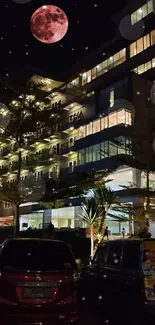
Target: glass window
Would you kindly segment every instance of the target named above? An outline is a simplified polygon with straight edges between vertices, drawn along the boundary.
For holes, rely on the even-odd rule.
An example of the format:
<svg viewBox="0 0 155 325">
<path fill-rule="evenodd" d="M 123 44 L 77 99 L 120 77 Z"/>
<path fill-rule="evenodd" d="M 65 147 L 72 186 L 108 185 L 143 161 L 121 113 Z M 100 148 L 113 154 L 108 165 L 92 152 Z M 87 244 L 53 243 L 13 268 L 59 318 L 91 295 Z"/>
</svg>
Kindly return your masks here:
<svg viewBox="0 0 155 325">
<path fill-rule="evenodd" d="M 88 147 L 87 149 L 86 147 L 86 163 L 93 161 L 92 160 L 92 147 Z"/>
<path fill-rule="evenodd" d="M 105 158 L 107 155 L 105 155 L 105 142 L 102 142 L 101 145 L 101 159 Z"/>
<path fill-rule="evenodd" d="M 143 37 L 144 45 L 144 49 L 148 49 L 146 48 L 150 47 L 150 34 L 148 34 Z"/>
<path fill-rule="evenodd" d="M 125 110 L 123 109 L 124 110 L 117 111 L 117 124 L 125 124 Z"/>
<path fill-rule="evenodd" d="M 116 121 L 116 112 L 112 112 L 114 113 L 109 114 L 109 127 L 111 127 L 117 124 Z"/>
<path fill-rule="evenodd" d="M 79 77 L 71 81 L 70 86 L 71 87 L 78 87 L 79 85 Z"/>
<path fill-rule="evenodd" d="M 107 72 L 108 61 L 106 60 L 102 63 L 103 67 L 103 73 Z"/>
<path fill-rule="evenodd" d="M 153 13 L 153 0 L 151 0 L 147 2 L 147 11 L 149 15 L 152 11 Z"/>
<path fill-rule="evenodd" d="M 114 66 L 117 66 L 119 64 L 120 56 L 120 52 L 119 52 L 115 54 L 114 57 Z"/>
<path fill-rule="evenodd" d="M 93 263 L 95 263 L 104 264 L 105 266 L 107 259 L 108 249 L 108 245 L 102 245 L 104 246 L 99 246 L 99 248 L 98 248 L 94 257 Z"/>
<path fill-rule="evenodd" d="M 143 42 L 143 38 L 139 38 L 141 39 L 137 40 L 136 44 L 137 42 L 137 53 L 135 54 L 137 54 L 143 51 L 144 49 Z"/>
<path fill-rule="evenodd" d="M 135 11 L 135 12 L 131 14 L 131 23 L 132 25 L 136 23 L 137 21 L 137 11 Z"/>
<path fill-rule="evenodd" d="M 115 268 L 120 267 L 122 254 L 123 242 L 124 241 L 120 242 L 115 242 L 110 244 L 108 255 L 107 261 L 107 265 L 110 266 L 115 267 L 117 267 Z"/>
<path fill-rule="evenodd" d="M 139 8 L 137 11 L 137 22 L 143 18 L 143 15 L 142 8 Z"/>
<path fill-rule="evenodd" d="M 109 156 L 109 145 L 108 141 L 103 142 L 101 144 L 101 148 L 102 152 L 101 155 L 101 159 L 102 159 Z"/>
<path fill-rule="evenodd" d="M 93 161 L 96 161 L 102 159 L 100 158 L 101 156 L 101 149 L 100 144 L 97 144 L 93 146 Z"/>
<path fill-rule="evenodd" d="M 85 149 L 83 149 L 79 151 L 78 154 L 78 165 L 82 165 L 85 164 Z"/>
<path fill-rule="evenodd" d="M 135 42 L 131 44 L 130 47 L 130 57 L 132 57 L 136 55 L 137 54 L 136 47 L 136 42 Z"/>
<path fill-rule="evenodd" d="M 93 122 L 93 133 L 95 133 L 100 132 L 101 128 L 101 122 L 99 118 L 98 120 L 94 121 Z"/>
<path fill-rule="evenodd" d="M 108 128 L 109 126 L 109 119 L 107 115 L 104 119 L 105 119 L 105 128 Z"/>
<path fill-rule="evenodd" d="M 145 71 L 146 71 L 152 68 L 152 62 L 150 61 L 146 63 L 145 64 Z"/>
<path fill-rule="evenodd" d="M 130 138 L 126 138 L 125 148 L 126 150 L 126 154 L 131 155 L 132 153 L 132 140 Z"/>
<path fill-rule="evenodd" d="M 151 45 L 154 45 L 155 43 L 155 31 L 154 29 L 151 33 Z"/>
<path fill-rule="evenodd" d="M 132 123 L 131 120 L 131 112 L 127 111 L 125 111 L 125 123 L 129 125 L 133 124 Z"/>
<path fill-rule="evenodd" d="M 143 18 L 148 15 L 148 13 L 147 4 L 146 4 L 144 5 L 143 5 L 141 9 L 142 11 L 142 18 Z"/>
<path fill-rule="evenodd" d="M 73 257 L 71 252 L 67 245 L 63 244 L 64 243 L 37 240 L 23 240 L 23 238 L 20 242 L 15 240 L 10 242 L 6 245 L 2 251 L 1 260 L 1 266 L 7 268 L 14 268 L 22 270 L 28 270 L 33 271 L 37 270 L 41 271 L 46 270 L 46 271 L 61 270 L 69 268 L 76 268 L 76 264 Z"/>
<path fill-rule="evenodd" d="M 125 138 L 123 137 L 119 137 L 118 140 L 118 155 L 121 154 L 125 154 L 126 152 L 126 151 L 125 148 L 126 150 L 125 145 Z"/>
<path fill-rule="evenodd" d="M 96 69 L 97 67 L 97 76 L 100 76 L 102 73 L 102 63 L 98 64 L 100 65 L 97 65 Z"/>
<path fill-rule="evenodd" d="M 105 127 L 105 118 L 101 118 L 101 129 L 102 131 Z"/>
<path fill-rule="evenodd" d="M 113 107 L 114 105 L 114 90 L 110 91 L 110 107 Z"/>
<path fill-rule="evenodd" d="M 119 52 L 120 56 L 120 63 L 124 62 L 126 59 L 126 48 L 123 49 Z"/>
<path fill-rule="evenodd" d="M 117 155 L 117 145 L 112 142 L 109 141 L 109 157 L 116 155 Z"/>
<path fill-rule="evenodd" d="M 138 74 L 141 74 L 145 72 L 145 65 L 143 64 L 139 66 L 138 69 Z"/>
<path fill-rule="evenodd" d="M 152 67 L 155 67 L 155 58 L 153 59 L 152 60 Z"/>
<path fill-rule="evenodd" d="M 95 79 L 97 76 L 97 71 L 96 67 L 92 69 L 92 79 Z"/>
<path fill-rule="evenodd" d="M 124 244 L 123 255 L 121 266 L 122 268 L 131 269 L 137 269 L 139 266 L 141 253 L 140 252 L 140 244 L 135 242 L 136 243 L 129 243 L 125 242 Z"/>
<path fill-rule="evenodd" d="M 79 139 L 85 137 L 86 135 L 86 131 L 85 133 L 86 129 L 86 126 L 81 126 L 79 129 Z"/>
<path fill-rule="evenodd" d="M 114 63 L 114 58 L 112 55 L 108 60 L 108 69 L 109 71 L 112 67 L 113 69 Z"/>
<path fill-rule="evenodd" d="M 85 84 L 90 82 L 91 80 L 91 70 L 90 70 L 87 72 L 83 73 L 82 78 L 82 85 L 86 85 Z"/>
<path fill-rule="evenodd" d="M 86 136 L 87 136 L 93 133 L 93 123 L 91 122 L 87 125 L 86 126 Z"/>
</svg>

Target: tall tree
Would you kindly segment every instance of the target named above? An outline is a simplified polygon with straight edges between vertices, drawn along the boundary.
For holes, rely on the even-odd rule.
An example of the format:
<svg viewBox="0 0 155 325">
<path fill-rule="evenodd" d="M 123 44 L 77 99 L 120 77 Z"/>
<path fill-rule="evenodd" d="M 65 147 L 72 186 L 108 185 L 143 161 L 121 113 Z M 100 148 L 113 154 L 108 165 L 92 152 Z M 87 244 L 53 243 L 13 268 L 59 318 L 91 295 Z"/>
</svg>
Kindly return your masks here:
<svg viewBox="0 0 155 325">
<path fill-rule="evenodd" d="M 94 251 L 94 230 L 97 226 L 100 218 L 100 208 L 95 199 L 93 198 L 87 200 L 86 204 L 81 207 L 81 212 L 80 216 L 85 224 L 90 228 L 90 232 L 91 246 L 91 257 L 93 257 Z"/>
<path fill-rule="evenodd" d="M 100 207 L 101 209 L 100 216 L 100 220 L 98 228 L 98 232 L 99 234 L 103 232 L 104 224 L 110 210 L 111 208 L 112 210 L 113 205 L 119 205 L 119 200 L 115 192 L 113 191 L 109 188 L 105 186 L 100 188 L 99 188 L 94 191 L 94 197 L 97 203 Z M 113 217 L 115 217 L 114 215 Z"/>
<path fill-rule="evenodd" d="M 6 198 L 6 201 L 10 201 L 14 202 L 16 211 L 15 216 L 15 235 L 17 235 L 19 230 L 19 206 L 22 201 L 21 192 L 19 189 L 21 186 L 20 182 L 22 167 L 26 168 L 29 172 L 33 172 L 35 164 L 39 162 L 39 157 L 35 156 L 30 146 L 32 139 L 36 140 L 47 133 L 49 129 L 51 135 L 55 133 L 56 129 L 60 122 L 60 116 L 57 114 L 53 114 L 50 101 L 44 100 L 39 101 L 37 97 L 39 85 L 31 82 L 27 88 L 18 91 L 18 93 L 14 92 L 14 99 L 10 101 L 5 100 L 5 103 L 1 105 L 0 114 L 0 142 L 7 144 L 6 153 L 8 153 L 5 167 L 1 171 L 1 179 L 0 198 Z M 7 179 L 8 173 L 13 169 L 9 167 L 9 156 L 13 152 L 16 156 L 16 162 L 13 170 L 16 175 L 16 179 L 14 184 L 7 185 Z M 28 158 L 27 161 L 23 161 L 22 156 L 23 150 L 28 150 L 27 154 Z M 7 171 L 4 177 L 5 168 Z"/>
</svg>

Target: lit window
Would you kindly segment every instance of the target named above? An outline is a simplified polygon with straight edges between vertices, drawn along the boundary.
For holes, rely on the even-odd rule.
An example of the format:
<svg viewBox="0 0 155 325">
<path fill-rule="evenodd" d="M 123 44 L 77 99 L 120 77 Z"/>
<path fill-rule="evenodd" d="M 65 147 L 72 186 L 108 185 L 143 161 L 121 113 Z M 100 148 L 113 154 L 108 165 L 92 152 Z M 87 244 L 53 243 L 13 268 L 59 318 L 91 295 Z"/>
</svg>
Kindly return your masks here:
<svg viewBox="0 0 155 325">
<path fill-rule="evenodd" d="M 136 55 L 137 54 L 136 49 L 136 42 L 135 42 L 131 44 L 130 47 L 130 57 L 132 57 Z"/>
<path fill-rule="evenodd" d="M 110 107 L 113 107 L 114 105 L 114 91 L 113 89 L 110 93 Z"/>
<path fill-rule="evenodd" d="M 79 129 L 79 138 L 82 138 L 86 136 L 85 128 L 87 128 L 85 126 L 81 126 Z"/>
<path fill-rule="evenodd" d="M 146 35 L 130 45 L 130 57 L 132 57 L 136 55 L 149 47 L 155 43 L 155 36 L 154 32 L 154 31 L 150 33 L 152 34 L 149 34 Z M 151 45 L 150 42 L 150 36 L 151 35 Z"/>
<path fill-rule="evenodd" d="M 97 68 L 96 67 L 92 69 L 92 79 L 95 79 L 97 76 Z"/>
<path fill-rule="evenodd" d="M 150 69 L 155 67 L 155 59 L 153 59 L 149 61 L 148 62 L 137 67 L 132 71 L 136 72 L 137 74 L 141 74 L 149 70 Z"/>
<path fill-rule="evenodd" d="M 144 49 L 148 49 L 146 48 L 150 47 L 150 34 L 148 34 L 143 37 L 144 43 Z"/>
<path fill-rule="evenodd" d="M 137 21 L 137 11 L 135 11 L 135 12 L 131 14 L 131 23 L 132 25 L 136 23 Z"/>
<path fill-rule="evenodd" d="M 152 67 L 155 67 L 155 58 L 153 59 L 152 60 Z"/>
<path fill-rule="evenodd" d="M 119 110 L 121 111 L 117 111 L 117 124 L 125 124 L 125 110 Z"/>
<path fill-rule="evenodd" d="M 87 125 L 86 126 L 86 136 L 87 136 L 93 133 L 93 129 L 92 124 L 93 126 L 92 122 Z"/>
<path fill-rule="evenodd" d="M 155 31 L 154 29 L 151 33 L 151 45 L 154 45 L 155 43 Z"/>
<path fill-rule="evenodd" d="M 131 15 L 131 23 L 132 25 L 136 23 L 141 20 L 141 19 L 145 17 L 152 12 L 153 12 L 153 0 L 151 0 L 147 2 L 148 3 L 144 5 L 133 13 Z"/>
<path fill-rule="evenodd" d="M 116 112 L 109 114 L 109 127 L 115 126 L 117 124 L 116 121 Z"/>
<path fill-rule="evenodd" d="M 145 63 L 145 71 L 146 71 L 152 68 L 152 61 L 147 61 L 149 62 Z"/>
<path fill-rule="evenodd" d="M 143 41 L 143 37 L 139 39 L 139 41 L 138 39 L 136 43 L 137 47 L 137 53 L 135 54 L 137 54 L 143 51 L 144 50 Z"/>
<path fill-rule="evenodd" d="M 97 65 L 96 69 L 97 67 L 97 76 L 100 76 L 102 73 L 102 63 L 98 64 L 100 65 Z"/>
<path fill-rule="evenodd" d="M 106 59 L 102 64 L 103 66 L 103 73 L 107 72 L 107 69 L 108 63 Z"/>
<path fill-rule="evenodd" d="M 127 125 L 131 125 L 132 123 L 131 116 L 131 112 L 127 111 L 125 111 L 125 122 Z"/>
<path fill-rule="evenodd" d="M 145 65 L 143 64 L 139 66 L 138 69 L 138 74 L 143 74 L 141 73 L 145 72 Z"/>
<path fill-rule="evenodd" d="M 82 76 L 82 85 L 84 85 L 90 82 L 91 80 L 91 70 L 89 70 L 89 71 L 84 73 Z"/>
<path fill-rule="evenodd" d="M 93 133 L 95 133 L 100 132 L 101 128 L 101 124 L 100 126 L 101 122 L 100 124 L 100 119 L 99 119 L 95 121 L 93 121 Z"/>
<path fill-rule="evenodd" d="M 79 77 L 75 79 L 70 82 L 70 88 L 77 87 L 79 86 Z"/>
<path fill-rule="evenodd" d="M 113 68 L 114 61 L 114 57 L 112 56 L 107 60 L 108 62 L 108 70 L 112 68 Z"/>
<path fill-rule="evenodd" d="M 147 11 L 149 15 L 152 11 L 153 13 L 153 1 L 151 0 L 147 2 Z"/>
</svg>

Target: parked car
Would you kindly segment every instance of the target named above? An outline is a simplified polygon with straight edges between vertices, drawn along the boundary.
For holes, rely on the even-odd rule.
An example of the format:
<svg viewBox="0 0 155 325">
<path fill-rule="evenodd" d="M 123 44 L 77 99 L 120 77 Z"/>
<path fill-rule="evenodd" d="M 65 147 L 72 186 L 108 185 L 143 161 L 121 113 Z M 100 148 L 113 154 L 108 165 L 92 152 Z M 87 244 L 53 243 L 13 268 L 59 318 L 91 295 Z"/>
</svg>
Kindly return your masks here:
<svg viewBox="0 0 155 325">
<path fill-rule="evenodd" d="M 64 323 L 75 323 L 79 320 L 78 297 L 76 289 L 77 271 L 77 266 L 71 251 L 64 242 L 45 239 L 16 238 L 7 240 L 4 242 L 0 251 L 0 315 L 1 325 L 6 324 L 24 324 L 31 323 L 50 324 L 58 321 Z"/>
<path fill-rule="evenodd" d="M 83 268 L 81 272 L 81 279 L 80 292 L 82 297 L 88 301 L 88 305 L 92 308 L 109 311 L 114 317 L 118 316 L 119 318 L 124 316 L 128 319 L 133 316 L 139 318 L 139 316 L 145 317 L 155 316 L 155 240 L 134 240 L 121 240 L 105 241 L 99 246 L 91 263 Z"/>
</svg>

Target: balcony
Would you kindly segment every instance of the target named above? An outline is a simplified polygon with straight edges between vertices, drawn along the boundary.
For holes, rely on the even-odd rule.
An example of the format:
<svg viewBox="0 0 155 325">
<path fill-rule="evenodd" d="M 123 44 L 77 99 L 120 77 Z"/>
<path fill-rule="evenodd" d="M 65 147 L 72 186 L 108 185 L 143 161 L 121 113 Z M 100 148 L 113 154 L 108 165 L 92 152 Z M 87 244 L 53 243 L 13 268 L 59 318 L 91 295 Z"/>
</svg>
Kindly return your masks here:
<svg viewBox="0 0 155 325">
<path fill-rule="evenodd" d="M 61 151 L 60 149 L 61 155 L 67 155 L 73 151 L 74 151 L 74 140 L 73 142 L 69 143 L 71 142 L 67 142 L 61 145 Z"/>
<path fill-rule="evenodd" d="M 0 176 L 7 174 L 9 171 L 9 170 L 8 166 L 4 166 L 3 168 L 0 168 Z"/>
</svg>

